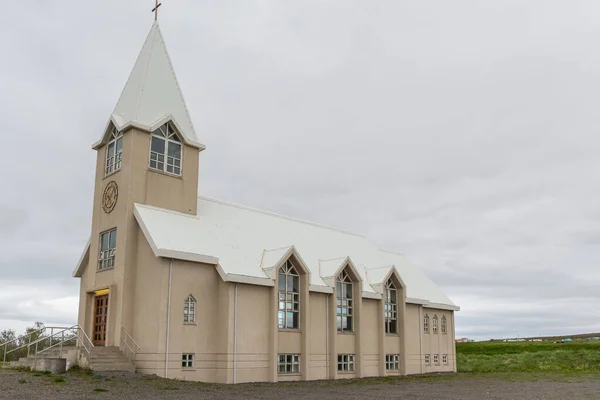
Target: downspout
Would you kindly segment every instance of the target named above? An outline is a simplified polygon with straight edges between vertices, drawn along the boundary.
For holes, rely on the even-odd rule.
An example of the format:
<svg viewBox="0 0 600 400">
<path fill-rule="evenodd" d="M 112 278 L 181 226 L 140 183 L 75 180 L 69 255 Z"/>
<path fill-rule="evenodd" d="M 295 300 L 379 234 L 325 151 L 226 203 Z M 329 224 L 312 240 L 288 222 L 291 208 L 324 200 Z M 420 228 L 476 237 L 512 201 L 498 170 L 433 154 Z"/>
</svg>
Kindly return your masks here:
<svg viewBox="0 0 600 400">
<path fill-rule="evenodd" d="M 233 348 L 233 364 L 234 368 L 233 375 L 233 383 L 236 384 L 237 382 L 237 324 L 238 302 L 238 283 L 235 284 L 234 301 L 234 336 L 233 341 L 234 339 Z"/>
<path fill-rule="evenodd" d="M 330 364 L 329 360 L 330 356 L 329 351 L 329 342 L 328 344 L 329 338 L 329 300 L 329 294 L 327 294 L 326 301 L 326 361 L 327 378 L 329 379 L 330 371 Z"/>
<path fill-rule="evenodd" d="M 423 325 L 422 327 L 423 322 L 422 313 L 422 306 L 419 306 L 419 321 L 418 325 L 419 335 L 419 339 L 420 359 L 420 366 L 421 374 L 423 374 L 423 362 L 422 343 Z"/>
<path fill-rule="evenodd" d="M 169 283 L 168 288 L 167 311 L 167 316 L 166 339 L 166 343 L 165 364 L 165 378 L 168 378 L 168 373 L 169 351 L 170 325 L 171 301 L 172 279 L 173 261 L 174 260 L 170 259 L 169 268 Z"/>
</svg>

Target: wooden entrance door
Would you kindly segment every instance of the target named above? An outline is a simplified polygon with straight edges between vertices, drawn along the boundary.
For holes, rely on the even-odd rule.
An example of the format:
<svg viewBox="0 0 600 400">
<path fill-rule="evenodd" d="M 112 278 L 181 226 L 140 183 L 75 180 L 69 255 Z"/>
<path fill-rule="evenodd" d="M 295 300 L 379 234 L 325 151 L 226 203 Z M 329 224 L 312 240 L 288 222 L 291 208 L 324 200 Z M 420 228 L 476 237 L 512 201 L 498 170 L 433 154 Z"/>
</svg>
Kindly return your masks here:
<svg viewBox="0 0 600 400">
<path fill-rule="evenodd" d="M 107 315 L 108 309 L 108 295 L 95 296 L 94 319 L 93 342 L 94 346 L 104 346 L 106 342 Z"/>
</svg>

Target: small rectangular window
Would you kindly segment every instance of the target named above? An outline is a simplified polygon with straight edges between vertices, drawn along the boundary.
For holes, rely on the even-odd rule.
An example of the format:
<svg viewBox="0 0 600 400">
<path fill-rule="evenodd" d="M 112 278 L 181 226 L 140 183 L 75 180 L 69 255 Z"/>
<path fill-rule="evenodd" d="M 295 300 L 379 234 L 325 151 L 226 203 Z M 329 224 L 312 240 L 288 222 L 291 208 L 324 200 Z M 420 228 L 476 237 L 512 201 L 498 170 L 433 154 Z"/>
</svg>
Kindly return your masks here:
<svg viewBox="0 0 600 400">
<path fill-rule="evenodd" d="M 425 364 L 428 365 L 431 363 L 430 354 L 425 354 Z"/>
<path fill-rule="evenodd" d="M 399 370 L 399 355 L 397 354 L 390 354 L 386 355 L 386 370 L 391 371 L 395 370 Z"/>
<path fill-rule="evenodd" d="M 101 233 L 100 240 L 100 250 L 99 259 L 98 270 L 102 270 L 109 269 L 114 267 L 116 250 L 116 228 L 106 232 Z"/>
<path fill-rule="evenodd" d="M 439 365 L 439 356 L 438 354 L 434 354 L 434 363 L 435 365 Z"/>
<path fill-rule="evenodd" d="M 182 368 L 187 369 L 195 368 L 194 367 L 194 354 L 193 354 L 187 353 L 189 354 L 182 354 Z"/>
<path fill-rule="evenodd" d="M 279 354 L 278 366 L 278 370 L 279 374 L 293 374 L 301 372 L 299 366 L 300 360 L 300 354 Z"/>
<path fill-rule="evenodd" d="M 443 354 L 442 357 L 443 364 L 446 365 L 448 364 L 448 356 L 447 354 Z"/>
<path fill-rule="evenodd" d="M 345 372 L 349 372 L 354 371 L 355 364 L 354 359 L 355 355 L 353 354 L 338 354 L 338 371 Z"/>
</svg>

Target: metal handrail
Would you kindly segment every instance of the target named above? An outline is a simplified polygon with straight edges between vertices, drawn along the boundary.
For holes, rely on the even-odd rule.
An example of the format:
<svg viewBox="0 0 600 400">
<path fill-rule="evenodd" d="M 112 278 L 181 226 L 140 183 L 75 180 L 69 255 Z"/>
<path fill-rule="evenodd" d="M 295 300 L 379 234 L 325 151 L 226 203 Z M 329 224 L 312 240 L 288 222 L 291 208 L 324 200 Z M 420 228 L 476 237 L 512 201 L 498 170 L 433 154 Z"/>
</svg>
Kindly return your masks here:
<svg viewBox="0 0 600 400">
<path fill-rule="evenodd" d="M 82 328 L 78 325 L 74 325 L 69 327 L 46 327 L 33 331 L 26 335 L 23 335 L 17 338 L 2 344 L 0 346 L 4 345 L 4 363 L 6 360 L 6 355 L 21 349 L 27 347 L 27 352 L 29 357 L 31 346 L 35 345 L 35 351 L 34 355 L 37 359 L 37 354 L 44 352 L 60 345 L 62 353 L 62 344 L 73 339 L 77 339 L 78 343 L 76 347 L 83 347 L 89 356 L 91 354 L 91 350 L 94 346 L 91 340 Z M 51 334 L 37 339 L 33 342 L 29 342 L 13 349 L 7 352 L 7 345 L 19 339 L 21 339 L 27 336 L 31 337 L 31 335 L 49 329 L 51 330 Z M 49 341 L 50 346 L 38 351 L 38 344 L 45 341 Z M 60 335 L 61 339 L 56 343 L 52 345 L 52 339 Z M 65 338 L 65 332 L 71 332 L 75 334 L 73 336 Z M 85 340 L 81 339 L 81 334 L 83 334 L 83 338 L 85 338 L 89 344 L 91 348 L 86 347 Z M 59 329 L 61 330 L 55 333 L 53 329 Z"/>
<path fill-rule="evenodd" d="M 22 349 L 28 346 L 31 342 L 31 336 L 40 332 L 44 331 L 48 329 L 67 329 L 69 328 L 54 326 L 50 326 L 35 330 L 20 336 L 16 338 L 6 342 L 0 344 L 0 347 L 4 346 L 3 362 L 6 362 L 6 355 L 18 350 Z M 7 351 L 8 345 L 14 342 L 27 338 L 29 336 L 29 342 L 14 349 Z"/>
<path fill-rule="evenodd" d="M 121 337 L 121 342 L 131 351 L 133 358 L 132 356 L 134 363 L 136 360 L 137 352 L 141 349 L 137 342 L 134 339 L 130 333 L 123 327 L 121 327 L 122 332 Z M 128 342 L 128 338 L 132 341 L 135 346 L 135 350 L 131 348 L 131 347 Z"/>
</svg>

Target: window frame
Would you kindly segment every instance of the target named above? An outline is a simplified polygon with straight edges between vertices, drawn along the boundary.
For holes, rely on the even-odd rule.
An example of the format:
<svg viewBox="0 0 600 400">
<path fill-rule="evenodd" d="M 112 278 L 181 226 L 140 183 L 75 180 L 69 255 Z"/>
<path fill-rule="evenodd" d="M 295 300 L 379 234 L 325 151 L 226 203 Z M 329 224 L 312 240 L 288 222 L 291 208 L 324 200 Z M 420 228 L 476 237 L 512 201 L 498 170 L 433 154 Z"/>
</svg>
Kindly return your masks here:
<svg viewBox="0 0 600 400">
<path fill-rule="evenodd" d="M 300 304 L 301 282 L 300 276 L 298 269 L 289 258 L 278 270 L 278 312 L 277 316 L 278 324 L 278 329 L 291 330 L 300 330 L 300 313 L 301 309 Z M 297 292 L 293 291 L 294 287 L 293 280 L 297 278 Z M 292 279 L 292 291 L 289 290 L 288 279 Z M 292 321 L 292 326 L 288 328 L 288 319 L 291 315 Z M 285 283 L 282 291 L 281 284 L 282 275 L 285 279 Z"/>
<path fill-rule="evenodd" d="M 278 375 L 289 375 L 300 374 L 300 354 L 296 354 L 280 353 L 278 356 L 278 368 L 277 366 Z M 281 371 L 283 366 L 283 372 Z"/>
<path fill-rule="evenodd" d="M 424 333 L 430 333 L 429 322 L 429 317 L 427 313 L 425 313 L 423 321 L 423 325 Z"/>
<path fill-rule="evenodd" d="M 387 371 L 399 371 L 400 367 L 400 355 L 398 354 L 386 354 L 385 365 L 386 372 Z"/>
<path fill-rule="evenodd" d="M 384 303 L 385 333 L 389 335 L 398 335 L 398 291 L 395 284 L 391 278 L 386 282 L 384 289 Z M 394 294 L 394 298 L 392 301 L 392 292 Z"/>
<path fill-rule="evenodd" d="M 447 333 L 447 320 L 445 316 L 442 316 L 441 323 L 441 330 L 443 335 L 446 335 Z"/>
<path fill-rule="evenodd" d="M 439 354 L 434 354 L 433 357 L 433 361 L 434 365 L 440 365 L 440 359 Z"/>
<path fill-rule="evenodd" d="M 448 356 L 447 354 L 443 354 L 442 357 L 442 361 L 443 365 L 448 365 Z"/>
<path fill-rule="evenodd" d="M 354 292 L 353 294 L 354 286 L 354 282 L 351 277 L 346 268 L 340 272 L 340 273 L 336 279 L 336 327 L 338 333 L 354 333 Z M 344 328 L 344 320 L 346 323 L 346 328 Z"/>
<path fill-rule="evenodd" d="M 438 334 L 438 318 L 435 314 L 432 320 L 432 333 L 437 334 Z"/>
<path fill-rule="evenodd" d="M 355 372 L 355 354 L 348 354 L 342 353 L 344 354 L 338 354 L 338 358 L 337 369 L 338 372 L 346 373 L 350 373 Z"/>
<path fill-rule="evenodd" d="M 183 175 L 183 159 L 184 145 L 180 134 L 174 127 L 171 122 L 167 122 L 155 130 L 150 135 L 150 142 L 148 166 L 150 170 L 173 176 L 180 177 Z M 179 165 L 178 167 L 174 161 L 178 158 L 169 156 L 169 147 L 170 143 L 180 146 L 179 159 L 178 157 Z M 164 149 L 162 154 L 153 150 L 152 146 L 154 138 L 164 141 Z M 168 172 L 169 162 L 169 158 L 173 158 L 173 165 L 172 163 L 173 172 Z M 175 168 L 179 168 L 179 173 L 174 172 Z M 153 154 L 156 154 L 156 158 L 153 160 Z M 159 164 L 162 164 L 162 168 L 159 168 Z M 162 155 L 162 161 L 159 160 Z M 155 166 L 151 165 L 154 163 L 156 164 Z"/>
<path fill-rule="evenodd" d="M 122 165 L 123 145 L 123 132 L 116 129 L 116 128 L 113 124 L 110 135 L 110 139 L 106 145 L 105 156 L 105 162 L 104 166 L 105 176 L 106 177 L 115 173 L 121 170 Z M 114 154 L 110 158 L 110 146 L 114 146 Z M 121 150 L 117 151 L 118 145 L 120 142 L 120 149 Z"/>
<path fill-rule="evenodd" d="M 190 294 L 184 301 L 183 320 L 185 324 L 196 324 L 196 316 L 197 302 L 193 295 Z"/>
<path fill-rule="evenodd" d="M 425 354 L 425 356 L 424 361 L 425 365 L 431 365 L 431 355 L 429 354 Z"/>
<path fill-rule="evenodd" d="M 98 272 L 113 269 L 115 266 L 116 255 L 117 239 L 117 227 L 101 232 L 99 236 L 99 249 L 97 270 Z M 104 249 L 103 246 L 103 237 L 108 234 L 108 248 Z M 114 238 L 114 247 L 110 248 L 113 236 Z M 104 266 L 105 262 L 108 266 Z"/>
<path fill-rule="evenodd" d="M 190 370 L 195 369 L 195 354 L 193 353 L 182 353 L 181 362 L 182 369 L 186 370 Z"/>
</svg>

